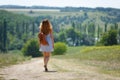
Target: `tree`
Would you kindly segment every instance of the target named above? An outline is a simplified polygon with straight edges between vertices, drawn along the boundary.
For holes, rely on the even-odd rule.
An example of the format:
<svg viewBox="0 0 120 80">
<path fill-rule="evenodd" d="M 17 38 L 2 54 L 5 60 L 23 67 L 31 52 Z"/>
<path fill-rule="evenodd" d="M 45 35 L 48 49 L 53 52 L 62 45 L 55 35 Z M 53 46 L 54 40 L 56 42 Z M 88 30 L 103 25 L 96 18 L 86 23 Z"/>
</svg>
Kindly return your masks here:
<svg viewBox="0 0 120 80">
<path fill-rule="evenodd" d="M 78 45 L 77 41 L 78 42 L 77 38 L 78 40 L 80 36 L 79 33 L 72 28 L 70 28 L 66 31 L 67 39 L 71 39 L 72 45 L 75 46 L 76 46 L 76 43 Z M 78 38 L 78 36 L 79 36 L 79 37 Z M 69 41 L 68 40 L 68 42 L 69 42 Z"/>
<path fill-rule="evenodd" d="M 0 21 L 0 51 L 4 50 L 3 49 L 3 23 L 4 22 Z"/>
<path fill-rule="evenodd" d="M 90 23 L 88 26 L 88 34 L 94 37 L 95 35 L 95 27 L 94 23 Z"/>
<path fill-rule="evenodd" d="M 115 30 L 118 30 L 118 24 L 117 23 L 113 24 L 115 25 Z"/>
<path fill-rule="evenodd" d="M 28 32 L 29 34 L 28 29 L 29 31 L 28 25 L 29 27 L 28 23 L 28 21 L 25 26 L 25 36 L 26 36 L 25 40 L 29 39 L 28 38 Z"/>
<path fill-rule="evenodd" d="M 32 26 L 32 34 L 34 37 L 35 33 L 35 23 L 33 21 Z"/>
<path fill-rule="evenodd" d="M 84 13 L 84 16 L 87 17 L 88 17 L 88 15 L 85 11 Z"/>
<path fill-rule="evenodd" d="M 73 29 L 75 29 L 75 22 L 73 22 L 72 25 Z"/>
<path fill-rule="evenodd" d="M 99 40 L 100 34 L 100 26 L 98 25 L 97 37 Z"/>
<path fill-rule="evenodd" d="M 0 10 L 0 50 L 1 52 L 11 49 L 17 49 L 15 48 L 19 49 L 17 48 L 21 49 L 21 48 L 25 42 L 23 37 L 25 37 L 26 40 L 27 37 L 23 35 L 25 35 L 26 22 L 30 22 L 31 20 L 31 18 L 24 15 L 14 14 L 10 12 L 2 10 Z M 32 35 L 32 31 L 29 30 L 27 34 L 29 38 L 30 35 L 31 37 Z"/>
<path fill-rule="evenodd" d="M 24 35 L 25 29 L 25 22 L 23 20 L 22 27 L 22 32 Z"/>
<path fill-rule="evenodd" d="M 103 34 L 101 38 L 100 43 L 106 46 L 111 45 L 116 45 L 117 43 L 117 37 L 116 39 L 117 35 L 117 31 L 115 30 L 111 30 Z"/>
<path fill-rule="evenodd" d="M 120 28 L 118 31 L 118 40 L 119 42 L 118 43 L 120 44 Z"/>
<path fill-rule="evenodd" d="M 4 22 L 3 35 L 3 52 L 6 52 L 7 50 L 7 23 L 5 19 L 4 18 Z"/>
<path fill-rule="evenodd" d="M 66 42 L 66 37 L 65 32 L 61 32 L 58 34 L 58 38 L 60 42 Z"/>
<path fill-rule="evenodd" d="M 76 31 L 72 28 L 71 28 L 67 30 L 67 37 L 71 39 L 72 41 L 73 46 L 74 45 L 76 37 L 75 32 Z"/>
<path fill-rule="evenodd" d="M 111 30 L 107 33 L 109 34 L 108 39 L 109 46 L 110 45 L 116 45 L 117 43 L 117 31 L 115 30 Z"/>
<path fill-rule="evenodd" d="M 76 32 L 76 39 L 75 46 L 77 46 L 81 45 L 81 33 L 77 31 Z"/>
<path fill-rule="evenodd" d="M 105 32 L 107 32 L 107 23 L 105 23 L 104 33 Z"/>
</svg>

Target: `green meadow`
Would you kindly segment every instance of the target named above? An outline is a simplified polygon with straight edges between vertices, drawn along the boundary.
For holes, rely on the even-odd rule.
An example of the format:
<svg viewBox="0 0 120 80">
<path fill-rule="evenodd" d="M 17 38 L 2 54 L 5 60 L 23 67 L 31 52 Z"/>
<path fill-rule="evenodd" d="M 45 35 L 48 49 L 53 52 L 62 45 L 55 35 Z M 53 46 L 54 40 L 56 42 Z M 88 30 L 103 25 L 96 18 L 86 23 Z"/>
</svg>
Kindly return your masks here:
<svg viewBox="0 0 120 80">
<path fill-rule="evenodd" d="M 86 66 L 91 66 L 97 68 L 97 69 L 99 73 L 103 73 L 115 76 L 119 76 L 120 78 L 120 46 L 102 46 L 96 47 L 98 46 L 88 47 L 84 46 L 82 47 L 68 47 L 68 50 L 65 55 L 58 56 L 54 56 L 54 58 L 58 59 L 67 60 L 72 63 L 78 64 L 79 65 L 84 64 Z"/>
</svg>

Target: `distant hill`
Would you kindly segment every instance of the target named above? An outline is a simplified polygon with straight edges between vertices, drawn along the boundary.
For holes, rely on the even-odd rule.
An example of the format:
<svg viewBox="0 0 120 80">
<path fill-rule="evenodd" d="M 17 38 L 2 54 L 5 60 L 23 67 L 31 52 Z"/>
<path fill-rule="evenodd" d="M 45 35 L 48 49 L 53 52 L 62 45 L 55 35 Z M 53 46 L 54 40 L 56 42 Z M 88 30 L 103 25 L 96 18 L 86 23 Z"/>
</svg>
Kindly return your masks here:
<svg viewBox="0 0 120 80">
<path fill-rule="evenodd" d="M 43 15 L 46 18 L 50 19 L 54 18 L 57 19 L 58 23 L 56 24 L 63 24 L 67 25 L 71 24 L 71 22 L 81 23 L 84 24 L 84 23 L 86 24 L 92 22 L 96 24 L 97 26 L 98 24 L 102 26 L 103 25 L 106 23 L 118 23 L 120 26 L 120 9 L 112 8 L 108 8 L 98 7 L 94 8 L 82 7 L 58 7 L 42 6 L 27 6 L 11 5 L 0 5 L 0 8 L 5 9 L 18 9 L 17 11 L 12 11 L 14 12 L 18 13 L 17 12 L 21 14 L 21 13 L 24 14 L 28 16 L 40 16 L 40 19 Z M 59 12 L 50 13 L 42 12 L 43 13 L 39 12 L 35 12 L 34 9 L 53 9 L 51 10 L 57 9 L 61 12 L 57 13 Z M 19 11 L 19 9 L 20 9 L 25 10 L 23 9 L 28 9 L 28 12 L 22 11 L 24 12 Z M 63 12 L 65 13 L 60 13 Z M 51 17 L 53 18 L 50 18 Z"/>
<path fill-rule="evenodd" d="M 98 7 L 94 8 L 82 7 L 57 7 L 43 6 L 26 6 L 12 5 L 0 5 L 0 8 L 15 9 L 60 9 L 60 11 L 70 11 L 68 12 L 73 11 L 81 11 L 79 10 L 88 11 L 103 11 L 107 12 L 114 11 L 120 12 L 120 9 L 112 8 L 108 8 Z"/>
<path fill-rule="evenodd" d="M 12 9 L 10 8 L 15 9 L 62 9 L 59 7 L 55 7 L 43 6 L 32 6 L 28 7 L 30 6 L 25 6 L 13 5 L 0 5 L 0 8 L 5 8 Z"/>
</svg>

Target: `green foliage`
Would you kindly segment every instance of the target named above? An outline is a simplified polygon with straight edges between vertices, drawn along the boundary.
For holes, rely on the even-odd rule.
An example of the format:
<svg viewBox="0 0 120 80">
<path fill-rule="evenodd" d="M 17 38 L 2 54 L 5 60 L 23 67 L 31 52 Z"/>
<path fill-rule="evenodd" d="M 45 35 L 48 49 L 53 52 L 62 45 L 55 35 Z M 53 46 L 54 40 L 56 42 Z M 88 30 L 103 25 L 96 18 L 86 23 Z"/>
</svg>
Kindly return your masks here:
<svg viewBox="0 0 120 80">
<path fill-rule="evenodd" d="M 100 43 L 106 46 L 111 45 L 116 45 L 117 43 L 117 31 L 115 30 L 111 30 L 103 34 L 101 38 Z"/>
<path fill-rule="evenodd" d="M 113 27 L 113 29 L 120 29 L 119 23 L 120 24 L 119 16 L 118 11 L 120 10 L 115 10 L 115 11 L 111 9 L 112 12 L 106 11 L 108 9 L 105 9 L 105 12 L 104 12 L 100 11 L 103 9 L 93 10 L 92 12 L 88 10 L 87 12 L 85 11 L 84 10 L 79 13 L 80 12 L 55 12 L 55 11 L 48 13 L 40 11 L 35 11 L 35 9 L 33 14 L 31 14 L 25 10 L 24 12 L 18 11 L 20 10 L 9 12 L 11 11 L 8 11 L 0 10 L 0 33 L 2 33 L 3 33 L 4 19 L 6 19 L 7 25 L 7 36 L 6 40 L 7 42 L 6 46 L 8 50 L 15 49 L 19 49 L 19 50 L 24 46 L 22 45 L 32 37 L 36 38 L 39 30 L 38 27 L 41 21 L 46 18 L 50 20 L 52 24 L 54 33 L 54 41 L 57 42 L 64 42 L 68 44 L 70 46 L 89 45 L 94 45 L 96 37 L 99 39 L 101 34 L 105 27 L 105 23 L 108 23 L 106 32 L 108 29 L 109 31 L 111 24 Z M 4 48 L 2 46 L 3 37 L 2 34 L 0 34 L 0 49 Z M 98 24 L 99 26 L 98 31 L 97 28 Z M 115 15 L 114 14 L 113 16 L 114 12 L 116 12 Z M 34 17 L 29 17 L 31 16 L 36 16 Z M 28 16 L 25 16 L 26 14 Z M 18 42 L 18 43 L 15 42 L 19 41 Z M 17 14 L 20 13 L 22 14 Z M 18 46 L 20 47 L 15 47 Z M 104 11 L 104 9 L 102 10 Z M 25 15 L 23 15 L 24 13 Z M 42 14 L 39 14 L 40 13 Z M 113 15 L 110 15 L 111 14 Z"/>
<path fill-rule="evenodd" d="M 90 23 L 88 26 L 88 34 L 92 36 L 96 35 L 95 34 L 95 27 L 94 23 Z"/>
<path fill-rule="evenodd" d="M 70 28 L 66 31 L 66 34 L 67 34 L 67 38 L 69 38 L 73 44 L 72 45 L 74 45 L 74 42 L 75 42 L 75 38 L 77 38 L 75 37 L 76 33 L 75 31 L 74 28 Z M 70 42 L 70 41 L 67 41 Z M 69 44 L 69 43 L 68 44 Z"/>
<path fill-rule="evenodd" d="M 58 40 L 61 42 L 66 42 L 66 36 L 65 32 L 60 32 L 58 35 Z"/>
<path fill-rule="evenodd" d="M 105 27 L 104 31 L 107 32 L 107 23 L 105 23 Z"/>
<path fill-rule="evenodd" d="M 62 55 L 67 51 L 67 47 L 65 43 L 61 42 L 56 42 L 58 43 L 55 43 L 53 55 Z"/>
<path fill-rule="evenodd" d="M 39 45 L 38 41 L 34 39 L 29 39 L 31 40 L 28 40 L 24 46 L 23 45 L 22 51 L 25 56 L 30 56 L 35 57 L 42 56 L 42 54 L 40 54 L 39 49 Z"/>
<path fill-rule="evenodd" d="M 69 46 L 77 46 L 81 43 L 79 42 L 80 40 L 80 36 L 81 38 L 80 32 L 76 31 L 74 28 L 70 28 L 66 30 L 67 41 Z"/>
<path fill-rule="evenodd" d="M 20 50 L 23 46 L 24 42 L 20 39 L 16 38 L 12 38 L 14 39 L 10 41 L 12 42 L 9 43 L 8 49 L 11 50 Z"/>
<path fill-rule="evenodd" d="M 7 23 L 5 18 L 2 23 L 2 21 L 0 21 L 0 30 L 1 28 L 0 33 L 0 39 L 1 37 L 0 42 L 0 51 L 3 52 L 7 52 Z"/>
<path fill-rule="evenodd" d="M 29 36 L 28 35 L 30 35 L 31 38 L 31 36 L 30 33 L 27 32 L 27 33 L 25 33 L 25 30 L 28 29 L 28 31 L 30 31 L 29 29 L 32 29 L 32 26 L 28 26 L 31 25 L 31 21 L 32 21 L 30 17 L 24 15 L 16 14 L 7 11 L 8 11 L 0 10 L 0 49 L 2 52 L 6 50 L 11 50 L 11 49 L 13 50 L 13 49 L 21 49 L 21 48 L 24 43 L 26 39 L 27 40 Z M 22 37 L 23 35 L 27 35 L 28 37 L 25 37 L 25 40 Z M 29 27 L 29 29 L 24 27 Z M 27 25 L 28 23 L 29 25 Z M 20 41 L 18 41 L 19 39 Z M 17 45 L 18 47 L 16 47 Z M 16 42 L 18 42 L 16 43 Z"/>
</svg>

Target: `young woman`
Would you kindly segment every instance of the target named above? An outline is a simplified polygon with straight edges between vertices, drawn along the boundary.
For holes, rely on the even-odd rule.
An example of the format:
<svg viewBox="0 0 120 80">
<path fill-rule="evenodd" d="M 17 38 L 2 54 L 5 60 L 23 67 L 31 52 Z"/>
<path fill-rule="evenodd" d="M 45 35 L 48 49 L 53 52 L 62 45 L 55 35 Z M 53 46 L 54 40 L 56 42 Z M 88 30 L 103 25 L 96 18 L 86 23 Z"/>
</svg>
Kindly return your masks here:
<svg viewBox="0 0 120 80">
<path fill-rule="evenodd" d="M 45 71 L 48 71 L 47 65 L 50 57 L 51 52 L 54 50 L 54 44 L 53 31 L 52 33 L 53 29 L 52 31 L 52 26 L 49 20 L 46 19 L 42 21 L 42 24 L 41 22 L 39 29 L 40 27 L 40 31 L 38 35 L 40 44 L 40 48 L 39 51 L 43 52 L 44 60 L 44 65 Z"/>
</svg>

